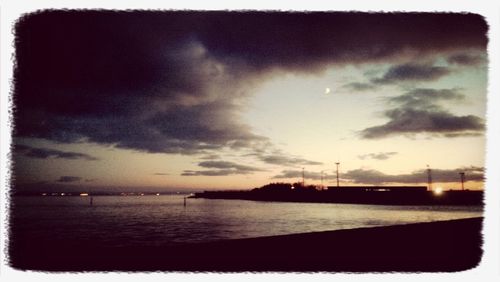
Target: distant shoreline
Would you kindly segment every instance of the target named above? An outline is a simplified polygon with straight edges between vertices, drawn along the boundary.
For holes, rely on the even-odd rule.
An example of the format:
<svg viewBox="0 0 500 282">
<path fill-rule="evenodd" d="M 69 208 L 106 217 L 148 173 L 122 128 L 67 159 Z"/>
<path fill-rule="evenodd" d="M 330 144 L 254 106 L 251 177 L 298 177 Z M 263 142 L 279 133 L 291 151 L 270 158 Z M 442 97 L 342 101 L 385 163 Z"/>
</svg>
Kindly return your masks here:
<svg viewBox="0 0 500 282">
<path fill-rule="evenodd" d="M 483 217 L 475 218 L 368 228 L 363 228 L 241 239 L 227 240 L 204 243 L 197 243 L 168 247 L 114 247 L 100 246 L 98 242 L 84 244 L 68 241 L 27 243 L 21 238 L 12 238 L 10 251 L 10 264 L 15 268 L 25 270 L 52 271 L 207 271 L 212 272 L 273 271 L 293 271 L 306 272 L 311 271 L 346 272 L 391 271 L 414 272 L 452 272 L 465 270 L 477 266 L 481 259 L 482 251 L 481 247 L 482 243 L 481 231 Z"/>
<path fill-rule="evenodd" d="M 288 202 L 327 203 L 361 204 L 378 205 L 483 205 L 484 194 L 483 191 L 473 191 L 469 190 L 459 191 L 442 191 L 438 193 L 432 191 L 403 189 L 385 191 L 381 191 L 377 188 L 367 187 L 366 190 L 362 189 L 354 189 L 346 187 L 342 187 L 339 189 L 332 189 L 324 191 L 312 190 L 306 190 L 298 191 L 294 190 L 274 191 L 268 191 L 260 189 L 256 189 L 249 191 L 207 191 L 200 193 L 196 193 L 189 198 L 222 199 L 231 199 L 261 201 Z"/>
<path fill-rule="evenodd" d="M 186 192 L 152 192 L 148 191 L 142 192 L 104 192 L 100 191 L 96 192 L 63 192 L 59 191 L 55 192 L 44 192 L 38 191 L 34 192 L 30 191 L 31 192 L 18 192 L 12 195 L 18 197 L 68 197 L 91 196 L 166 196 L 176 196 L 174 195 L 182 196 L 186 196 L 191 195 L 194 193 Z"/>
</svg>

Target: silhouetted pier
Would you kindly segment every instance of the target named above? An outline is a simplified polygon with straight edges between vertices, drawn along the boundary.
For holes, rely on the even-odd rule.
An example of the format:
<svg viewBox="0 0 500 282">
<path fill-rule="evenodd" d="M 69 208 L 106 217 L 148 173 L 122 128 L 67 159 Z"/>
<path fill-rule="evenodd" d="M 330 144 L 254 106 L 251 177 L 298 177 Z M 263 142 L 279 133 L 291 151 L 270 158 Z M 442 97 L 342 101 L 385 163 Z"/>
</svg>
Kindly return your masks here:
<svg viewBox="0 0 500 282">
<path fill-rule="evenodd" d="M 427 191 L 426 186 L 350 186 L 338 187 L 334 186 L 324 190 L 308 189 L 264 189 L 260 188 L 246 191 L 205 191 L 201 193 L 195 193 L 194 198 L 221 199 L 233 199 L 261 201 L 300 202 L 327 203 L 368 204 L 387 205 L 483 205 L 483 191 L 458 190 L 440 191 Z"/>
</svg>

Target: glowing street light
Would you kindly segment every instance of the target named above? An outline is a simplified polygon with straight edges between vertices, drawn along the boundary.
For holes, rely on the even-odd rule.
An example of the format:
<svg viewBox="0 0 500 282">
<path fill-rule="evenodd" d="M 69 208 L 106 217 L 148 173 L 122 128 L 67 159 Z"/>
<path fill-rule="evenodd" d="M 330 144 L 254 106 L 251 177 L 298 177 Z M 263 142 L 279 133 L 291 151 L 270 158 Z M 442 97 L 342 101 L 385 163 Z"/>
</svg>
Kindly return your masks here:
<svg viewBox="0 0 500 282">
<path fill-rule="evenodd" d="M 437 187 L 433 192 L 436 196 L 438 196 L 442 194 L 443 192 L 442 188 L 441 187 Z"/>
</svg>

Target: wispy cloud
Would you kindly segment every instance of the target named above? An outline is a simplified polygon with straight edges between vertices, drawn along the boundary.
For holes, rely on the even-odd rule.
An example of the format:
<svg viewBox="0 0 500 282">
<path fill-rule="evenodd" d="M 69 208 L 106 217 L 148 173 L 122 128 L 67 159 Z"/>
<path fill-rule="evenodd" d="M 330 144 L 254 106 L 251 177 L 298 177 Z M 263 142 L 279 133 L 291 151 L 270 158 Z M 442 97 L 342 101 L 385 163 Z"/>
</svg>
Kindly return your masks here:
<svg viewBox="0 0 500 282">
<path fill-rule="evenodd" d="M 486 60 L 483 55 L 476 54 L 460 53 L 461 54 L 456 54 L 452 55 L 447 58 L 447 62 L 450 64 L 456 65 L 467 66 L 477 66 L 482 64 L 486 62 Z"/>
<path fill-rule="evenodd" d="M 94 161 L 99 159 L 93 156 L 83 153 L 74 152 L 55 150 L 56 149 L 38 148 L 25 145 L 17 144 L 14 147 L 14 152 L 21 154 L 28 157 L 42 159 L 56 158 L 57 159 L 68 159 L 73 160 L 80 159 L 90 161 Z"/>
<path fill-rule="evenodd" d="M 238 164 L 233 162 L 225 161 L 205 161 L 198 163 L 198 166 L 206 168 L 210 168 L 210 170 L 196 170 L 198 171 L 190 170 L 186 170 L 180 175 L 185 176 L 222 176 L 242 174 L 250 174 L 256 172 L 265 171 L 259 168 L 245 165 Z"/>
<path fill-rule="evenodd" d="M 362 92 L 366 91 L 373 90 L 377 89 L 377 85 L 372 83 L 364 83 L 356 82 L 352 82 L 343 85 L 342 88 L 352 91 L 357 92 Z"/>
<path fill-rule="evenodd" d="M 186 170 L 180 175 L 183 176 L 225 176 L 232 175 L 247 174 L 250 172 L 244 171 L 245 172 L 235 170 L 227 169 L 222 169 L 218 170 L 204 170 L 200 171 Z"/>
<path fill-rule="evenodd" d="M 366 128 L 361 133 L 362 137 L 368 139 L 374 139 L 397 135 L 414 135 L 418 133 L 425 133 L 433 136 L 450 137 L 477 136 L 481 135 L 485 128 L 483 119 L 473 115 L 461 116 L 456 116 L 450 113 L 443 111 L 431 111 L 408 109 L 396 109 L 385 112 L 385 115 L 390 121 L 383 125 Z"/>
<path fill-rule="evenodd" d="M 59 182 L 67 183 L 74 182 L 78 182 L 82 180 L 82 178 L 81 177 L 73 176 L 62 176 L 56 181 Z"/>
<path fill-rule="evenodd" d="M 449 137 L 474 136 L 481 135 L 485 129 L 484 120 L 478 116 L 470 115 L 458 116 L 451 113 L 444 109 L 439 103 L 445 101 L 458 101 L 463 99 L 463 95 L 459 93 L 457 89 L 414 89 L 402 95 L 388 99 L 389 103 L 397 107 L 385 111 L 384 114 L 390 121 L 382 125 L 370 127 L 365 129 L 360 132 L 361 138 L 371 139 L 382 138 L 397 135 L 407 135 L 411 136 L 421 132 L 432 136 Z"/>
<path fill-rule="evenodd" d="M 219 156 L 215 154 L 207 154 L 201 157 L 200 158 L 200 159 L 205 160 L 214 160 L 219 159 Z"/>
<path fill-rule="evenodd" d="M 323 177 L 324 180 L 332 179 L 336 179 L 336 175 L 325 173 L 309 171 L 304 171 L 304 178 L 307 179 L 315 180 L 319 180 Z M 296 178 L 301 178 L 302 176 L 302 170 L 284 170 L 279 174 L 272 177 L 275 179 Z"/>
<path fill-rule="evenodd" d="M 262 170 L 255 167 L 237 164 L 237 163 L 226 161 L 206 161 L 198 163 L 199 166 L 207 168 L 228 169 L 234 169 L 240 171 L 262 171 Z"/>
<path fill-rule="evenodd" d="M 400 107 L 405 108 L 410 108 L 424 110 L 429 109 L 438 110 L 442 107 L 438 104 L 441 102 L 458 102 L 463 101 L 465 97 L 460 91 L 460 89 L 443 89 L 421 88 L 416 88 L 411 90 L 410 90 L 401 95 L 389 98 L 388 101 L 390 104 L 394 104 Z"/>
<path fill-rule="evenodd" d="M 382 160 L 386 160 L 393 156 L 397 155 L 399 153 L 395 152 L 382 152 L 378 153 L 374 153 L 359 155 L 358 158 L 363 160 L 368 159 Z"/>
<path fill-rule="evenodd" d="M 345 172 L 340 176 L 344 181 L 348 181 L 353 183 L 366 184 L 402 183 L 427 183 L 427 172 L 425 169 L 419 170 L 406 174 L 398 174 L 394 175 L 386 174 L 376 170 L 358 169 Z M 466 176 L 465 179 L 468 181 L 480 181 L 484 180 L 484 167 L 479 167 L 472 166 L 468 167 L 464 167 L 455 169 L 432 169 L 432 178 L 434 182 L 449 183 L 456 182 L 460 182 L 460 172 L 464 172 Z"/>
<path fill-rule="evenodd" d="M 433 81 L 451 73 L 451 71 L 446 67 L 438 66 L 434 66 L 430 64 L 421 64 L 407 63 L 405 64 L 392 66 L 382 77 L 372 79 L 372 82 L 376 84 L 391 84 L 400 82 L 413 81 Z"/>
<path fill-rule="evenodd" d="M 259 155 L 257 156 L 259 160 L 268 164 L 278 165 L 285 166 L 289 166 L 310 165 L 322 165 L 323 163 L 321 162 L 313 161 L 302 158 L 297 157 L 293 157 L 280 154 L 271 154 L 269 155 Z"/>
</svg>

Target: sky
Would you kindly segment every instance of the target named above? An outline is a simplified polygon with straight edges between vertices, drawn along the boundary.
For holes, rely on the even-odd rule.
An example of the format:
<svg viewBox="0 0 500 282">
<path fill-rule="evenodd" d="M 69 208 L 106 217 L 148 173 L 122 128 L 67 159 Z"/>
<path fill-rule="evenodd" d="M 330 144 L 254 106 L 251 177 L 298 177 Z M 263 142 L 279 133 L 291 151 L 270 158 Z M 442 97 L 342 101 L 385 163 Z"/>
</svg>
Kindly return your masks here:
<svg viewBox="0 0 500 282">
<path fill-rule="evenodd" d="M 85 187 L 143 189 L 242 189 L 258 187 L 271 182 L 300 182 L 303 170 L 307 184 L 336 185 L 336 162 L 340 162 L 339 173 L 341 185 L 427 185 L 427 164 L 431 169 L 434 187 L 461 189 L 459 172 L 465 172 L 466 189 L 482 189 L 484 173 L 488 59 L 486 50 L 488 28 L 482 16 L 465 13 L 243 12 L 148 11 L 44 11 L 23 16 L 16 25 L 13 113 L 12 182 L 17 189 L 50 186 L 78 189 Z"/>
</svg>

